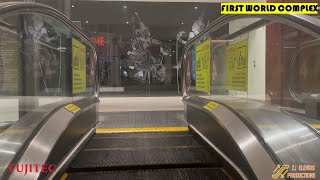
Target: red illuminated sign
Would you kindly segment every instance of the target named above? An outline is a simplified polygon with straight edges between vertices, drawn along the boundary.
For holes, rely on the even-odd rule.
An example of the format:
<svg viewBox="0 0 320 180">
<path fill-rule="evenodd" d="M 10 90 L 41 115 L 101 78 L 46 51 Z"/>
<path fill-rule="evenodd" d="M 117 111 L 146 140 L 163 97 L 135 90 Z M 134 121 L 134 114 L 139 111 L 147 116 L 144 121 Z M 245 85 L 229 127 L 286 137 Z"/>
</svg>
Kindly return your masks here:
<svg viewBox="0 0 320 180">
<path fill-rule="evenodd" d="M 100 37 L 93 37 L 91 38 L 93 42 L 97 44 L 99 46 L 105 46 L 105 45 L 104 41 L 105 43 L 104 38 L 103 36 L 98 36 Z"/>
</svg>

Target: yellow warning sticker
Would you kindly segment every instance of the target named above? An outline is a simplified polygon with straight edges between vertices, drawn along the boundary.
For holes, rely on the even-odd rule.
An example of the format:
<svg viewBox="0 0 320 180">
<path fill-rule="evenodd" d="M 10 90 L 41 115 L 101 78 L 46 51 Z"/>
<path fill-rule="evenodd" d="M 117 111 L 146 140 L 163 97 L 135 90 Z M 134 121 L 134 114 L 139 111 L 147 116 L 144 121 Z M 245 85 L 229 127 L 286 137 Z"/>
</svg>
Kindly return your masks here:
<svg viewBox="0 0 320 180">
<path fill-rule="evenodd" d="M 208 110 L 210 111 L 214 109 L 218 106 L 218 103 L 212 101 L 210 102 L 204 106 L 203 107 Z"/>
<path fill-rule="evenodd" d="M 76 113 L 82 109 L 77 106 L 73 104 L 69 104 L 65 106 L 65 110 L 66 109 L 71 112 L 74 113 Z"/>
</svg>

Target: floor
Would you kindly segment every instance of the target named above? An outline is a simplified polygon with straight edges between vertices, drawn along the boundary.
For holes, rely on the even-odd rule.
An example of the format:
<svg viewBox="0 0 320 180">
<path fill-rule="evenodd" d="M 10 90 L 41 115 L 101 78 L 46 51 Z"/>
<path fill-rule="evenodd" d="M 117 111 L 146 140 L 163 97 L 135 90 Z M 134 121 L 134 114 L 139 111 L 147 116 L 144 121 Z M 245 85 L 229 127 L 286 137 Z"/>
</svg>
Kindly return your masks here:
<svg viewBox="0 0 320 180">
<path fill-rule="evenodd" d="M 174 96 L 172 97 L 118 97 L 100 98 L 99 113 L 99 122 L 96 128 L 99 129 L 126 128 L 146 128 L 183 127 L 187 127 L 187 123 L 184 119 L 184 107 L 181 96 Z"/>
<path fill-rule="evenodd" d="M 183 111 L 139 111 L 135 112 L 107 112 L 99 113 L 99 123 L 96 128 L 136 128 L 157 127 L 184 127 L 188 125 L 184 120 L 184 116 Z"/>
<path fill-rule="evenodd" d="M 182 96 L 172 96 L 170 97 L 100 97 L 99 100 L 100 98 L 99 112 L 118 112 L 139 111 L 175 111 L 182 110 L 183 112 L 184 106 L 182 100 Z"/>
</svg>

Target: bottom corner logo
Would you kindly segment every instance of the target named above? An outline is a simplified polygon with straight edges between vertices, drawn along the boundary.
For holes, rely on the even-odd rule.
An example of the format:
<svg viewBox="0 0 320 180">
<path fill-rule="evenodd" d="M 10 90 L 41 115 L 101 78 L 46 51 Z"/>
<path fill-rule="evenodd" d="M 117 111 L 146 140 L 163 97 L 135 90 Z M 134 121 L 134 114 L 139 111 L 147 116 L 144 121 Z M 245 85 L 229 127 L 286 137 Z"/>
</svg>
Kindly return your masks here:
<svg viewBox="0 0 320 180">
<path fill-rule="evenodd" d="M 273 179 L 284 178 L 285 178 L 290 166 L 287 164 L 282 165 L 278 164 L 276 168 L 273 172 L 272 177 Z"/>
</svg>

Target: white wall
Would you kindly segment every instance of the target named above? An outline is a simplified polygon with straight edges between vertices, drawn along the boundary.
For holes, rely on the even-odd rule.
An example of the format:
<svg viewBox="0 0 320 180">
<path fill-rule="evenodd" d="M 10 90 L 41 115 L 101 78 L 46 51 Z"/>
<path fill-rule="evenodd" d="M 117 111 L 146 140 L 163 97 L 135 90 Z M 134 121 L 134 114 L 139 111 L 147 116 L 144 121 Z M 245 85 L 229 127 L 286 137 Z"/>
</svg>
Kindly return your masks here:
<svg viewBox="0 0 320 180">
<path fill-rule="evenodd" d="M 17 99 L 7 99 L 1 98 L 0 101 L 0 124 L 4 122 L 13 121 L 15 121 L 19 119 L 19 100 Z"/>
<path fill-rule="evenodd" d="M 251 99 L 265 100 L 265 81 L 266 77 L 265 75 L 266 53 L 266 31 L 265 27 L 263 27 L 258 29 L 242 35 L 234 39 L 238 41 L 245 39 L 248 39 L 248 92 L 238 91 L 230 91 L 230 94 L 235 96 L 253 98 Z M 229 23 L 229 33 L 233 33 L 254 22 L 259 19 L 243 19 L 235 21 Z"/>
<path fill-rule="evenodd" d="M 249 98 L 257 99 L 261 100 L 265 100 L 265 96 L 266 72 L 265 73 L 266 65 L 266 29 L 267 28 L 263 27 L 249 33 L 248 52 L 249 50 L 248 57 L 248 94 Z"/>
</svg>

